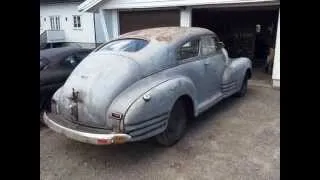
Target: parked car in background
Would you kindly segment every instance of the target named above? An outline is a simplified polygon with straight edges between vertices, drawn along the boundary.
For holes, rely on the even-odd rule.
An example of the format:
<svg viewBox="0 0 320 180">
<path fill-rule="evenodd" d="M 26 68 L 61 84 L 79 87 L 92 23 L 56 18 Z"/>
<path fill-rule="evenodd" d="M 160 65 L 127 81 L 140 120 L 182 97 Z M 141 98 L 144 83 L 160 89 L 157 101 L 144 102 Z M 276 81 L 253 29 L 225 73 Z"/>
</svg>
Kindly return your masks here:
<svg viewBox="0 0 320 180">
<path fill-rule="evenodd" d="M 251 61 L 246 57 L 234 58 L 229 58 L 223 44 L 215 33 L 207 29 L 191 27 L 162 27 L 136 31 L 125 34 L 99 47 L 82 61 L 71 74 L 64 85 L 55 92 L 51 104 L 51 112 L 44 113 L 44 122 L 53 130 L 77 141 L 99 145 L 116 144 L 141 140 L 153 137 L 162 145 L 167 146 L 173 145 L 183 136 L 187 120 L 197 116 L 221 100 L 232 95 L 243 96 L 247 89 L 247 81 L 251 76 Z"/>
<path fill-rule="evenodd" d="M 60 48 L 53 48 L 40 51 L 40 117 L 43 110 L 49 110 L 50 104 L 50 100 L 54 92 L 60 87 L 61 87 L 69 75 L 82 59 L 88 55 L 92 50 L 79 48 L 75 47 L 64 47 Z"/>
</svg>

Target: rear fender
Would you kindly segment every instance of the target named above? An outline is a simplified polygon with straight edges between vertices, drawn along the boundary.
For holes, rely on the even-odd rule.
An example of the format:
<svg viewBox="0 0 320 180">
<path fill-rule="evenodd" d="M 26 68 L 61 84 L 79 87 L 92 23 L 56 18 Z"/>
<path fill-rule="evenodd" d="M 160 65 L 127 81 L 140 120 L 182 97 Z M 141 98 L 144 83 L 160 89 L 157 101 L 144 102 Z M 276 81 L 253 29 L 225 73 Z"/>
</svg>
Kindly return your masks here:
<svg viewBox="0 0 320 180">
<path fill-rule="evenodd" d="M 195 104 L 196 90 L 191 80 L 185 77 L 175 77 L 177 78 L 170 79 L 163 81 L 152 87 L 146 91 L 141 92 L 139 95 L 135 96 L 135 99 L 132 103 L 128 104 L 120 127 L 121 131 L 127 133 L 133 137 L 132 140 L 134 141 L 148 138 L 160 133 L 166 128 L 169 115 L 172 108 L 177 99 L 182 96 L 185 95 L 189 96 L 193 101 L 193 107 L 195 110 Z M 126 94 L 124 97 L 128 97 Z M 136 90 L 131 90 L 132 92 Z"/>
<path fill-rule="evenodd" d="M 241 87 L 243 79 L 247 70 L 250 70 L 251 72 L 251 68 L 252 68 L 250 59 L 242 57 L 240 58 L 236 58 L 232 59 L 229 65 L 224 72 L 223 76 L 222 85 L 222 90 L 224 93 L 225 94 L 231 94 L 239 90 Z"/>
</svg>

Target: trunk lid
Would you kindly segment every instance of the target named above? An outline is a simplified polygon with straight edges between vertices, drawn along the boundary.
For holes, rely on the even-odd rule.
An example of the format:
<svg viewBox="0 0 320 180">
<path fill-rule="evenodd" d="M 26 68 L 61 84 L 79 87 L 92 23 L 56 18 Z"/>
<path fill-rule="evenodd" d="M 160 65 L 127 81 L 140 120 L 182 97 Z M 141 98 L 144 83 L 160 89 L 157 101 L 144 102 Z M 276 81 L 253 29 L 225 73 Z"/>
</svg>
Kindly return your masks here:
<svg viewBox="0 0 320 180">
<path fill-rule="evenodd" d="M 68 117 L 75 122 L 86 125 L 96 127 L 110 129 L 112 125 L 112 122 L 107 123 L 107 110 L 113 101 L 115 97 L 132 84 L 141 78 L 140 65 L 133 60 L 126 57 L 112 54 L 97 53 L 91 55 L 79 64 L 71 74 L 60 91 L 59 100 L 59 112 Z"/>
</svg>

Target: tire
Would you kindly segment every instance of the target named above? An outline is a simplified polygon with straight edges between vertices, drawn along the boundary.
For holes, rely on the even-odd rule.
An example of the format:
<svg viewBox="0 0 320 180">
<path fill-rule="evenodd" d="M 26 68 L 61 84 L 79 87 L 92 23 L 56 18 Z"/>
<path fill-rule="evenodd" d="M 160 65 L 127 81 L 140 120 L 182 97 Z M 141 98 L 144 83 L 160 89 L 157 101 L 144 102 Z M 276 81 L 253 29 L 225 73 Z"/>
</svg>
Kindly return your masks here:
<svg viewBox="0 0 320 180">
<path fill-rule="evenodd" d="M 187 118 L 187 114 L 184 101 L 180 100 L 178 100 L 174 105 L 169 116 L 167 128 L 160 134 L 156 136 L 156 140 L 160 145 L 169 147 L 175 144 L 181 139 L 184 134 L 186 128 Z"/>
<path fill-rule="evenodd" d="M 245 96 L 246 92 L 247 94 L 248 79 L 248 75 L 247 72 L 242 83 L 241 88 L 235 95 L 237 97 L 241 97 Z"/>
<path fill-rule="evenodd" d="M 48 98 L 44 101 L 44 102 L 41 109 L 40 110 L 40 123 L 44 125 L 45 125 L 43 118 L 43 115 L 45 111 L 49 111 L 48 112 L 51 110 L 50 106 L 51 108 L 50 100 L 52 99 Z"/>
</svg>

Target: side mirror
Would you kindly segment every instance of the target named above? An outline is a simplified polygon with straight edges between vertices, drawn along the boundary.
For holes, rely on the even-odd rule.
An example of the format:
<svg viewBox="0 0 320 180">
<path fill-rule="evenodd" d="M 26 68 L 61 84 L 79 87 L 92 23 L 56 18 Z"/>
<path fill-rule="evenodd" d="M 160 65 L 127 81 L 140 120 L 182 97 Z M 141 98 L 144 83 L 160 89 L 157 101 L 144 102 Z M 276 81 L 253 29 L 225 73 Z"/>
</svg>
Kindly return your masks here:
<svg viewBox="0 0 320 180">
<path fill-rule="evenodd" d="M 221 49 L 225 47 L 224 43 L 221 41 L 220 40 L 217 44 L 217 49 Z"/>
</svg>

